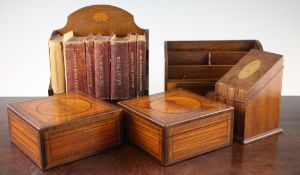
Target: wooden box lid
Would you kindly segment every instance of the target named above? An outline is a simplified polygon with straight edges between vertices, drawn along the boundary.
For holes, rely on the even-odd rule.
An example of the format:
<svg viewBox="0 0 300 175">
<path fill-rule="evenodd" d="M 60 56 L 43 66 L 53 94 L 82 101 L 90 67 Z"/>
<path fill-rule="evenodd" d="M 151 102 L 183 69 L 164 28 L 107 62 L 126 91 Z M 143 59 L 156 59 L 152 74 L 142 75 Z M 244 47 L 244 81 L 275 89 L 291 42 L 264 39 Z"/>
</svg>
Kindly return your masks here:
<svg viewBox="0 0 300 175">
<path fill-rule="evenodd" d="M 149 121 L 151 121 L 163 127 L 167 127 L 176 125 L 207 117 L 214 114 L 221 113 L 226 111 L 233 110 L 233 108 L 229 106 L 219 102 L 213 101 L 201 96 L 185 90 L 181 89 L 177 89 L 165 92 L 157 94 L 128 100 L 124 101 L 118 103 L 123 109 L 128 110 L 140 116 Z"/>
<path fill-rule="evenodd" d="M 92 97 L 80 92 L 74 93 L 61 94 L 30 101 L 11 104 L 7 107 L 13 111 L 21 117 L 27 122 L 38 130 L 44 129 L 74 122 L 78 122 L 83 119 L 95 116 L 103 115 L 108 113 L 117 112 L 121 112 L 120 108 L 116 106 L 101 100 Z"/>
<path fill-rule="evenodd" d="M 252 49 L 232 68 L 220 79 L 216 82 L 216 94 L 224 97 L 228 100 L 243 102 L 247 103 L 249 101 L 262 89 L 267 85 L 269 81 L 275 77 L 283 68 L 283 56 L 278 54 L 271 53 L 255 49 Z"/>
</svg>

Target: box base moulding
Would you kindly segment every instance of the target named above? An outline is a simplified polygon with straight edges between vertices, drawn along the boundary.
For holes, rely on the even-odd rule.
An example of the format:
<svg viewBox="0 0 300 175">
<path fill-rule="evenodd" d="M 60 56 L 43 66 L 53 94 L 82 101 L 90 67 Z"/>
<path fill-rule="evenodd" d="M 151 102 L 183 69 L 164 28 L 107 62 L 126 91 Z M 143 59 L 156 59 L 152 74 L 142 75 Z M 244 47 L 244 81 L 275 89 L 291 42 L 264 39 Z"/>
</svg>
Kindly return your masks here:
<svg viewBox="0 0 300 175">
<path fill-rule="evenodd" d="M 260 134 L 246 139 L 236 136 L 234 136 L 235 140 L 240 143 L 245 144 L 247 144 L 255 142 L 265 138 L 273 136 L 283 132 L 283 129 L 282 128 L 278 128 L 264 133 L 262 134 Z"/>
</svg>

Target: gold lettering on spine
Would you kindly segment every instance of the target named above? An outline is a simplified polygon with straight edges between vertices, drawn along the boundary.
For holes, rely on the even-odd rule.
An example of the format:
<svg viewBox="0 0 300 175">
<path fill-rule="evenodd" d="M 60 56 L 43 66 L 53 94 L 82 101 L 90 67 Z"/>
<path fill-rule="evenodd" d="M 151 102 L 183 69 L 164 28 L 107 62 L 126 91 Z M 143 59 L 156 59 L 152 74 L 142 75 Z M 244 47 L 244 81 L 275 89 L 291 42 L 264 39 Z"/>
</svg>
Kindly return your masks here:
<svg viewBox="0 0 300 175">
<path fill-rule="evenodd" d="M 89 82 L 88 82 L 90 87 L 94 86 L 93 85 L 93 81 L 91 77 L 93 76 L 92 71 L 92 58 L 93 60 L 92 56 L 91 52 L 92 52 L 90 48 L 89 49 L 89 53 L 88 51 L 89 56 L 87 57 L 89 58 L 88 62 L 89 60 L 88 65 L 89 65 L 88 69 L 89 73 L 88 71 L 89 75 L 90 79 L 89 77 Z"/>
<path fill-rule="evenodd" d="M 99 74 L 100 84 L 104 84 L 104 64 L 103 61 L 104 63 L 103 56 L 101 53 L 99 56 Z"/>
<path fill-rule="evenodd" d="M 74 48 L 76 49 L 73 49 L 72 55 L 73 61 L 73 65 L 74 81 L 74 90 L 77 91 L 78 91 L 78 69 L 77 58 L 77 54 L 78 48 Z"/>
<path fill-rule="evenodd" d="M 139 50 L 139 91 L 142 91 L 143 87 L 143 74 L 142 76 L 143 72 L 143 50 Z"/>
<path fill-rule="evenodd" d="M 122 84 L 121 75 L 122 77 L 121 70 L 121 60 L 120 56 L 118 57 L 116 57 L 116 77 L 115 81 L 116 79 L 116 84 L 119 86 L 123 85 Z"/>
<path fill-rule="evenodd" d="M 131 82 L 131 88 L 134 88 L 135 86 L 135 80 L 134 82 L 135 74 L 134 59 L 134 54 L 132 51 L 130 57 L 131 58 L 130 61 L 130 68 Z"/>
</svg>

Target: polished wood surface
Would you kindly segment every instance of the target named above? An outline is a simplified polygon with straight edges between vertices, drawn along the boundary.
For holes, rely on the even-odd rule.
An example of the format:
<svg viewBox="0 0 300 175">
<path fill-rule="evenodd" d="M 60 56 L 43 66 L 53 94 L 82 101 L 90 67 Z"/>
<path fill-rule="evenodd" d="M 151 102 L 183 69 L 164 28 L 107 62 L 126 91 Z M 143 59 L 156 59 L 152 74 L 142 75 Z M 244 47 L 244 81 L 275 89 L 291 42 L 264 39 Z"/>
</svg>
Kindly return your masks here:
<svg viewBox="0 0 300 175">
<path fill-rule="evenodd" d="M 121 107 L 127 111 L 131 111 L 141 116 L 146 120 L 163 127 L 176 126 L 176 125 L 186 123 L 197 119 L 204 118 L 210 115 L 218 113 L 230 111 L 233 108 L 222 103 L 211 100 L 197 94 L 181 89 L 176 89 L 174 90 L 160 93 L 148 96 L 122 101 L 118 103 Z"/>
<path fill-rule="evenodd" d="M 256 40 L 217 40 L 213 41 L 165 41 L 165 91 L 177 88 L 184 88 L 197 93 L 203 95 L 210 91 L 214 91 L 214 87 L 217 80 L 221 78 L 226 73 L 250 50 L 254 48 L 256 49 L 263 50 L 261 43 Z"/>
<path fill-rule="evenodd" d="M 283 56 L 278 54 L 268 52 L 255 49 L 250 50 L 236 65 L 221 78 L 218 81 L 216 87 L 216 93 L 225 97 L 230 100 L 235 100 L 247 103 L 250 100 L 273 78 L 275 77 L 277 73 L 283 69 Z"/>
<path fill-rule="evenodd" d="M 163 152 L 164 142 L 164 137 L 163 139 L 164 132 L 163 128 L 154 124 L 150 123 L 144 119 L 139 117 L 138 115 L 132 114 L 125 112 L 124 114 L 126 130 L 126 137 L 127 139 L 140 147 L 150 154 L 155 158 L 161 163 L 163 164 L 164 162 L 164 156 Z"/>
<path fill-rule="evenodd" d="M 78 92 L 80 93 L 74 93 L 60 94 L 49 97 L 46 97 L 36 100 L 29 101 L 11 104 L 8 105 L 8 108 L 12 111 L 20 115 L 26 121 L 39 130 L 64 124 L 73 122 L 92 115 L 97 115 L 105 113 L 109 113 L 117 111 L 120 111 L 120 109 L 114 105 L 108 103 L 89 96 L 84 93 Z"/>
<path fill-rule="evenodd" d="M 120 174 L 129 175 L 129 174 L 178 175 L 184 174 L 189 175 L 197 174 L 226 175 L 259 175 L 263 174 L 276 175 L 282 174 L 287 175 L 293 175 L 300 174 L 300 117 L 300 110 L 299 106 L 300 102 L 300 97 L 282 97 L 281 116 L 280 126 L 284 129 L 283 134 L 273 136 L 251 144 L 243 145 L 235 143 L 231 146 L 171 165 L 167 167 L 163 167 L 138 148 L 130 144 L 126 143 L 121 147 L 93 156 L 42 172 L 35 164 L 10 142 L 6 108 L 6 104 L 30 100 L 34 98 L 0 97 L 0 174 L 7 175 L 26 175 L 30 174 L 34 175 L 49 174 L 55 175 L 62 174 L 74 175 L 83 174 L 102 174 L 111 175 Z"/>
<path fill-rule="evenodd" d="M 226 103 L 235 107 L 235 124 L 234 135 L 237 140 L 245 144 L 279 133 L 283 130 L 279 126 L 282 79 L 283 69 L 283 56 L 278 54 L 271 53 L 255 49 L 252 49 L 228 72 L 220 79 L 216 82 L 216 99 L 222 102 Z"/>
<path fill-rule="evenodd" d="M 115 32 L 116 34 L 125 36 L 129 33 L 135 33 L 144 34 L 144 29 L 140 28 L 135 24 L 133 15 L 122 9 L 114 6 L 106 5 L 93 5 L 91 6 L 84 7 L 76 11 L 69 15 L 67 23 L 63 28 L 58 30 L 59 34 L 64 34 L 72 30 L 73 30 L 75 35 L 82 35 L 86 36 L 92 33 L 97 34 L 97 33 L 108 36 Z"/>
<path fill-rule="evenodd" d="M 42 165 L 41 152 L 41 148 L 40 150 L 41 143 L 39 140 L 39 135 L 38 131 L 31 126 L 26 123 L 25 123 L 14 113 L 10 111 L 8 111 L 8 115 L 10 116 L 9 121 L 9 125 L 11 142 L 12 142 L 18 147 L 32 160 L 38 165 L 41 167 Z"/>
<path fill-rule="evenodd" d="M 232 144 L 233 130 L 233 108 L 218 102 L 207 99 L 199 95 L 180 89 L 170 91 L 120 102 L 118 104 L 123 110 L 125 124 L 126 138 L 130 141 L 143 149 L 156 159 L 160 164 L 167 166 L 192 157 L 217 149 L 227 146 Z"/>
<path fill-rule="evenodd" d="M 220 115 L 214 115 L 206 119 L 200 120 L 186 124 L 171 128 L 167 130 L 166 134 L 170 136 L 166 138 L 166 146 L 165 150 L 167 151 L 165 160 L 165 164 L 168 165 L 205 153 L 227 146 L 232 144 L 233 128 L 233 112 L 227 112 Z"/>
<path fill-rule="evenodd" d="M 67 93 L 38 99 L 29 101 L 14 103 L 8 105 L 8 116 L 10 131 L 11 142 L 13 143 L 42 169 L 47 169 L 101 152 L 111 147 L 121 143 L 121 109 L 109 103 L 97 99 L 82 93 Z"/>
<path fill-rule="evenodd" d="M 146 88 L 145 95 L 147 95 L 149 88 L 148 86 L 149 76 L 149 30 L 141 28 L 137 26 L 134 20 L 134 16 L 128 12 L 123 9 L 114 6 L 108 5 L 90 5 L 92 6 L 87 6 L 79 9 L 70 14 L 68 17 L 66 25 L 63 28 L 52 31 L 51 37 L 52 37 L 58 34 L 63 35 L 69 31 L 73 31 L 75 36 L 87 36 L 92 33 L 93 34 L 100 34 L 104 35 L 109 36 L 114 33 L 118 36 L 126 36 L 131 33 L 145 34 L 146 38 Z M 48 95 L 53 95 L 53 91 L 50 83 L 48 91 Z"/>
</svg>

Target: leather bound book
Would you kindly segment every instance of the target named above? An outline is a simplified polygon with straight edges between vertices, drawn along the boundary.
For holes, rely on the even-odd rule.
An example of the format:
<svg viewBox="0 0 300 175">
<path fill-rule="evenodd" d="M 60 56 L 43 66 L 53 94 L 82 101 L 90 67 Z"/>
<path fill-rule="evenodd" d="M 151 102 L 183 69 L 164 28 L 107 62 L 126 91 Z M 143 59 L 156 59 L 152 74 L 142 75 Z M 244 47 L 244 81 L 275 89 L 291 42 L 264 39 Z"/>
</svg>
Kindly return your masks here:
<svg viewBox="0 0 300 175">
<path fill-rule="evenodd" d="M 236 140 L 245 144 L 282 132 L 282 130 L 279 126 L 280 115 L 281 93 L 283 66 L 283 56 L 276 54 L 262 51 L 257 49 L 253 49 L 245 55 L 237 64 L 220 79 L 217 81 L 215 89 L 216 95 L 216 99 L 235 107 L 235 116 L 234 135 Z"/>
<path fill-rule="evenodd" d="M 132 98 L 136 97 L 136 93 L 137 75 L 137 35 L 135 34 L 129 34 L 129 68 L 130 72 L 129 79 L 129 97 Z"/>
<path fill-rule="evenodd" d="M 94 54 L 94 41 L 96 36 L 92 35 L 89 35 L 85 41 L 85 46 L 86 46 L 85 50 L 86 56 L 86 62 L 87 80 L 87 93 L 92 96 L 95 96 L 95 71 Z"/>
<path fill-rule="evenodd" d="M 109 37 L 107 36 L 100 36 L 94 41 L 95 71 L 95 97 L 99 99 L 110 99 L 110 52 Z"/>
<path fill-rule="evenodd" d="M 64 52 L 65 64 L 66 84 L 66 91 L 69 92 L 76 91 L 80 91 L 87 92 L 87 80 L 86 82 L 87 77 L 86 70 L 85 49 L 85 37 L 71 37 L 70 39 L 64 42 Z"/>
<path fill-rule="evenodd" d="M 62 41 L 63 37 L 59 35 L 57 35 L 55 36 L 49 40 L 48 44 L 49 48 L 49 58 L 50 64 L 51 82 L 51 86 L 53 90 L 54 93 L 65 93 L 65 74 L 64 63 L 63 50 Z"/>
<path fill-rule="evenodd" d="M 128 43 L 128 37 L 119 37 L 113 36 L 110 41 L 111 51 L 111 99 L 113 100 L 117 100 L 128 99 L 129 97 L 129 64 Z"/>
<path fill-rule="evenodd" d="M 145 95 L 146 93 L 147 87 L 147 83 L 146 66 L 146 36 L 144 35 L 138 35 L 137 40 L 137 95 L 140 96 Z"/>
</svg>

